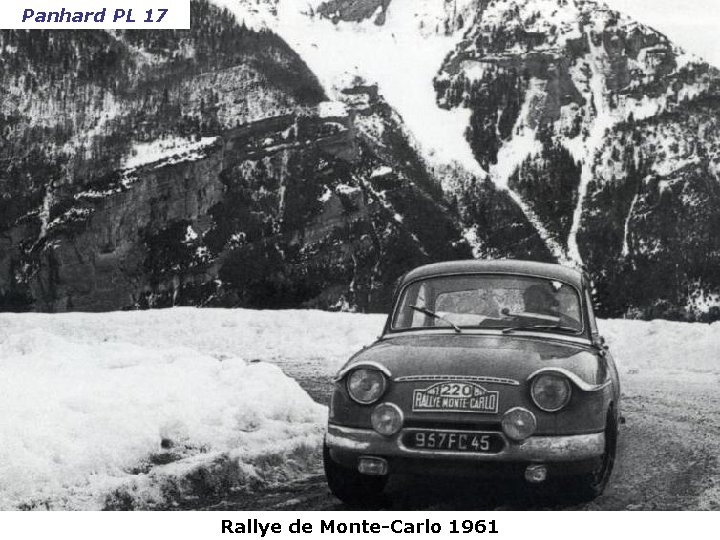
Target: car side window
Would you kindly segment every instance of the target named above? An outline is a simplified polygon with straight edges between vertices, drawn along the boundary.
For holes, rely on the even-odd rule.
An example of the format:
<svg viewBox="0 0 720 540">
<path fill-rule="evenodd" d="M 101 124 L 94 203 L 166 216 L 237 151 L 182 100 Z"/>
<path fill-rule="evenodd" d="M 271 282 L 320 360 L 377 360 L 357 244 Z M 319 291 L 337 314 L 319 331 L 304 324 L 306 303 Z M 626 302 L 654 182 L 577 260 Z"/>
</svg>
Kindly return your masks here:
<svg viewBox="0 0 720 540">
<path fill-rule="evenodd" d="M 415 305 L 419 307 L 424 308 L 428 307 L 426 298 L 427 294 L 427 284 L 423 283 L 419 289 Z M 427 325 L 427 316 L 417 311 L 412 311 L 412 320 L 411 327 L 421 327 Z"/>
<path fill-rule="evenodd" d="M 594 312 L 593 302 L 590 294 L 587 289 L 585 292 L 590 329 L 593 335 L 599 335 L 599 331 L 596 320 Z"/>
</svg>

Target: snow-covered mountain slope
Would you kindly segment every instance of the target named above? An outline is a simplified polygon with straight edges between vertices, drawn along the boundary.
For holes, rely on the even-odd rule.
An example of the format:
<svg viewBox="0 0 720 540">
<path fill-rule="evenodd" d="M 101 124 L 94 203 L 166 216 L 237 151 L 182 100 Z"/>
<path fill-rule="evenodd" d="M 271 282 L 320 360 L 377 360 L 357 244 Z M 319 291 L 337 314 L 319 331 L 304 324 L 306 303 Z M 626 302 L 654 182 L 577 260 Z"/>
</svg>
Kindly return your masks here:
<svg viewBox="0 0 720 540">
<path fill-rule="evenodd" d="M 206 504 L 235 492 L 255 493 L 270 485 L 317 472 L 326 412 L 276 366 L 324 399 L 328 395 L 333 374 L 353 353 L 376 339 L 384 323 L 385 316 L 309 311 L 260 311 L 181 308 L 143 312 L 99 314 L 0 314 L 0 410 L 0 509 L 151 508 L 202 497 Z M 719 325 L 612 320 L 599 322 L 608 340 L 631 398 L 648 385 L 654 399 L 661 388 L 707 381 L 720 375 L 715 353 L 720 345 Z M 717 399 L 704 404 L 708 422 L 717 411 Z M 643 414 L 657 409 L 653 399 L 641 401 Z M 697 432 L 697 425 L 684 425 Z M 658 399 L 666 404 L 667 394 Z"/>
<path fill-rule="evenodd" d="M 269 0 L 259 4 L 252 0 L 215 0 L 234 12 L 239 19 L 270 28 L 281 36 L 300 54 L 320 80 L 327 91 L 338 97 L 343 89 L 352 85 L 356 76 L 370 84 L 377 84 L 382 95 L 404 120 L 426 159 L 432 163 L 446 165 L 454 161 L 480 177 L 483 173 L 463 136 L 470 112 L 462 109 L 444 110 L 437 106 L 432 82 L 446 56 L 454 49 L 475 16 L 478 0 L 453 0 L 449 2 L 434 0 L 408 0 L 326 1 L 297 2 L 290 0 Z"/>
<path fill-rule="evenodd" d="M 676 317 L 709 317 L 720 289 L 716 269 L 720 263 L 720 241 L 710 231 L 717 227 L 717 131 L 713 117 L 717 110 L 720 74 L 708 64 L 676 47 L 663 35 L 596 2 L 587 0 L 390 0 L 355 0 L 303 3 L 281 0 L 268 1 L 261 17 L 254 1 L 220 0 L 242 18 L 249 4 L 256 6 L 256 20 L 278 32 L 300 53 L 330 92 L 353 84 L 351 74 L 378 85 L 379 91 L 398 113 L 452 200 L 457 200 L 467 240 L 473 244 L 475 256 L 517 256 L 510 246 L 519 242 L 500 241 L 506 223 L 488 223 L 488 191 L 476 192 L 487 176 L 496 188 L 491 206 L 515 207 L 516 216 L 508 224 L 528 240 L 530 258 L 546 258 L 587 267 L 598 282 L 604 309 L 617 314 L 635 310 Z M 666 202 L 659 206 L 656 186 L 661 186 Z M 702 219 L 679 218 L 677 214 L 698 214 Z M 673 286 L 665 288 L 668 272 L 673 272 Z M 638 292 L 638 278 L 650 284 Z M 434 94 L 426 83 L 432 75 Z M 683 232 L 667 235 L 675 227 Z M 471 199 L 484 197 L 482 205 Z"/>
<path fill-rule="evenodd" d="M 595 162 L 598 152 L 607 146 L 615 126 L 629 119 L 642 120 L 656 117 L 664 111 L 682 109 L 681 103 L 712 92 L 718 75 L 700 60 L 687 55 L 674 46 L 662 35 L 594 2 L 546 0 L 514 0 L 487 3 L 477 25 L 465 35 L 462 43 L 447 60 L 436 82 L 440 103 L 447 108 L 468 107 L 474 111 L 469 134 L 476 156 L 499 185 L 515 191 L 540 217 L 541 224 L 550 229 L 554 240 L 566 247 L 568 256 L 579 263 L 584 259 L 576 237 L 581 228 L 588 187 L 603 171 Z M 548 215 L 549 200 L 541 191 L 559 187 L 558 195 L 571 199 L 559 215 Z M 546 186 L 564 174 L 574 175 L 577 185 Z M 542 163 L 559 168 L 550 175 L 538 170 Z M 571 171 L 574 162 L 580 167 Z"/>
<path fill-rule="evenodd" d="M 64 311 L 155 307 L 182 304 L 237 305 L 272 308 L 308 305 L 336 309 L 386 309 L 395 279 L 414 266 L 435 260 L 470 257 L 470 250 L 439 187 L 415 149 L 400 118 L 371 85 L 338 94 L 353 107 L 329 100 L 304 61 L 276 34 L 238 24 L 232 14 L 201 0 L 194 1 L 192 32 L 43 33 L 32 43 L 22 33 L 0 32 L 0 62 L 4 65 L 1 126 L 7 136 L 0 157 L 7 166 L 0 174 L 0 309 Z M 76 77 L 60 77 L 58 65 L 75 66 Z"/>
</svg>

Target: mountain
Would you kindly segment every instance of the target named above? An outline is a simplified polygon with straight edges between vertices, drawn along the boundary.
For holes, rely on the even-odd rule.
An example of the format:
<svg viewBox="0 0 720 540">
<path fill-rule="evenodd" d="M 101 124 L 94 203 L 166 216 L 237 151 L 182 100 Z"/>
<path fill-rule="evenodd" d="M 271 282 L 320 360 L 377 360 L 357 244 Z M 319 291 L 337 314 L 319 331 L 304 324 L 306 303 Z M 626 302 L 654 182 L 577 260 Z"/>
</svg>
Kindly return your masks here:
<svg viewBox="0 0 720 540">
<path fill-rule="evenodd" d="M 718 205 L 718 70 L 678 48 L 662 34 L 595 2 L 580 0 L 397 0 L 317 1 L 299 9 L 306 19 L 303 24 L 289 1 L 273 1 L 273 16 L 266 16 L 263 23 L 281 33 L 309 63 L 328 89 L 343 87 L 343 71 L 351 71 L 378 83 L 389 104 L 399 111 L 423 155 L 458 212 L 463 231 L 476 256 L 549 259 L 586 268 L 596 283 L 601 312 L 607 316 L 644 316 L 702 320 L 720 316 L 720 251 Z M 345 64 L 325 60 L 330 55 L 343 57 Z M 433 92 L 429 88 L 429 71 L 433 71 Z"/>
<path fill-rule="evenodd" d="M 575 0 L 267 0 L 194 0 L 192 31 L 0 32 L 0 309 L 50 311 L 131 309 L 177 305 L 245 306 L 259 308 L 311 307 L 369 311 L 387 310 L 394 282 L 406 271 L 425 262 L 472 257 L 536 259 L 584 266 L 595 280 L 602 315 L 707 320 L 720 316 L 720 156 L 718 152 L 719 73 L 715 68 L 675 47 L 665 36 L 594 2 Z"/>
<path fill-rule="evenodd" d="M 92 311 L 185 305 L 224 305 L 382 309 L 388 304 L 393 282 L 410 266 L 434 260 L 469 256 L 441 193 L 413 150 L 396 116 L 372 87 L 354 90 L 352 99 L 365 105 L 351 112 L 341 103 L 331 102 L 301 58 L 276 34 L 238 24 L 232 14 L 204 1 L 192 2 L 193 30 L 169 32 L 0 32 L 1 126 L 3 142 L 0 152 L 0 308 L 7 310 Z M 364 135 L 375 125 L 382 128 L 371 137 Z"/>
<path fill-rule="evenodd" d="M 720 78 L 717 70 L 678 49 L 665 36 L 591 1 L 519 0 L 505 2 L 486 2 L 480 9 L 478 19 L 443 65 L 435 81 L 439 105 L 449 108 L 464 107 L 472 111 L 467 137 L 476 158 L 498 186 L 506 187 L 543 235 L 557 259 L 583 263 L 598 284 L 599 299 L 606 315 L 619 316 L 639 312 L 649 317 L 707 317 L 720 298 L 720 244 L 719 183 L 718 122 Z"/>
</svg>

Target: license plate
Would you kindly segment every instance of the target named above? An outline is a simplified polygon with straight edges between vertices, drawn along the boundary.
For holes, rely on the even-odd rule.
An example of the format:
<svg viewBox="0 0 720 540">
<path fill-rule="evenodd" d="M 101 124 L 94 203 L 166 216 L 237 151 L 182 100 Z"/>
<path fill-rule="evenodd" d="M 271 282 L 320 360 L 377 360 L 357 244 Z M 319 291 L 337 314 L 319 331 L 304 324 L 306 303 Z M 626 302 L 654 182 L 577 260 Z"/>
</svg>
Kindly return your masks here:
<svg viewBox="0 0 720 540">
<path fill-rule="evenodd" d="M 406 434 L 403 441 L 406 447 L 413 449 L 492 454 L 498 453 L 503 449 L 504 443 L 501 437 L 494 433 L 472 432 L 462 432 L 427 430 L 417 430 Z"/>
</svg>

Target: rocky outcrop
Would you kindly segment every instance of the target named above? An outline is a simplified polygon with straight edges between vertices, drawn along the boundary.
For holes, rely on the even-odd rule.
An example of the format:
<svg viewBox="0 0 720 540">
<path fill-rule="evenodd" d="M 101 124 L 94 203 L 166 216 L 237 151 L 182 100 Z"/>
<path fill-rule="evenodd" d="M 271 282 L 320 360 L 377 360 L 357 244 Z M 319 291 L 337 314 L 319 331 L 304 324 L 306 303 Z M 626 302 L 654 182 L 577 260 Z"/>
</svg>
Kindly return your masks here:
<svg viewBox="0 0 720 540">
<path fill-rule="evenodd" d="M 128 189 L 111 189 L 104 193 L 83 192 L 76 196 L 77 204 L 60 219 L 36 248 L 34 259 L 37 269 L 30 277 L 29 284 L 37 309 L 45 311 L 107 311 L 135 305 L 142 294 L 151 290 L 151 284 L 145 267 L 146 249 L 141 239 L 152 237 L 173 223 L 185 222 L 201 231 L 209 225 L 206 217 L 210 209 L 222 199 L 223 186 L 219 179 L 223 166 L 223 147 L 216 146 L 200 159 L 181 160 L 177 163 L 158 163 L 127 173 L 132 183 Z M 172 280 L 180 276 L 171 275 L 171 279 L 154 284 L 162 290 L 173 286 Z"/>
<path fill-rule="evenodd" d="M 382 25 L 385 20 L 385 13 L 391 0 L 329 0 L 319 5 L 317 9 L 317 13 L 336 22 L 342 21 L 355 22 L 359 22 L 372 18 L 375 24 Z"/>
<path fill-rule="evenodd" d="M 314 306 L 324 308 L 378 310 L 387 308 L 394 281 L 411 268 L 424 262 L 471 256 L 446 206 L 433 198 L 434 181 L 426 174 L 389 110 L 376 95 L 368 95 L 365 108 L 349 113 L 339 104 L 321 104 L 318 113 L 282 115 L 238 126 L 213 139 L 185 142 L 161 158 L 124 171 L 101 190 L 88 190 L 74 194 L 72 206 L 50 223 L 45 234 L 30 250 L 31 269 L 24 276 L 34 309 L 57 312 L 71 310 L 91 311 L 169 306 L 183 304 L 264 307 Z M 358 133 L 357 116 L 383 115 L 388 137 L 380 141 Z"/>
</svg>

